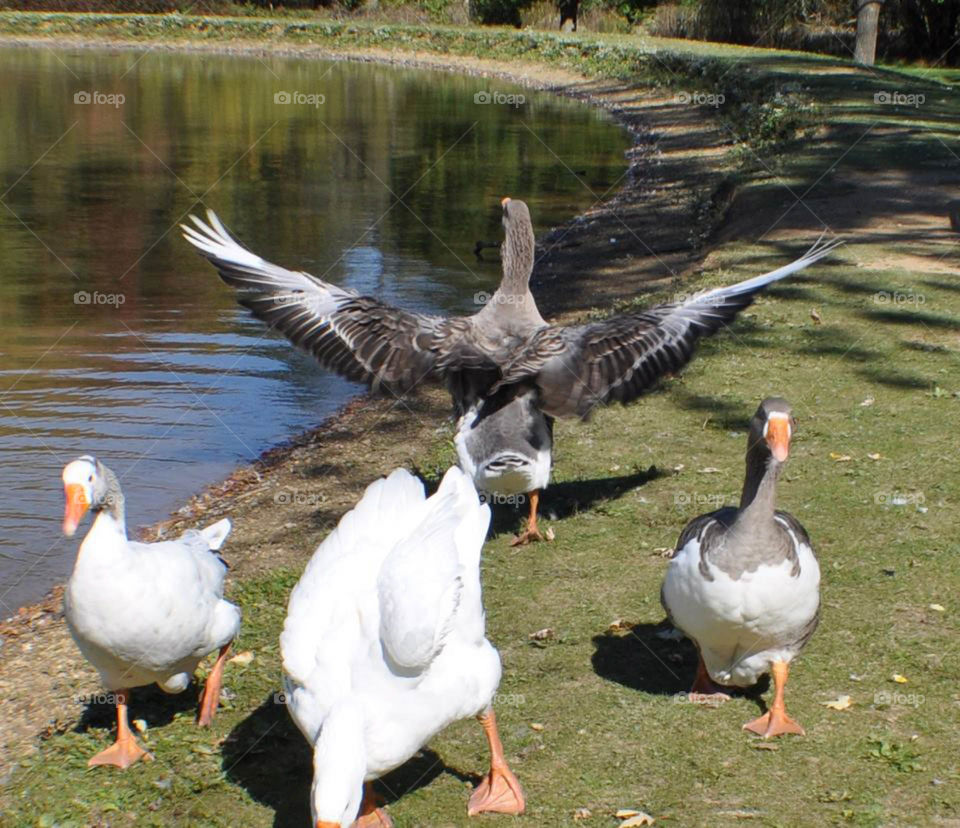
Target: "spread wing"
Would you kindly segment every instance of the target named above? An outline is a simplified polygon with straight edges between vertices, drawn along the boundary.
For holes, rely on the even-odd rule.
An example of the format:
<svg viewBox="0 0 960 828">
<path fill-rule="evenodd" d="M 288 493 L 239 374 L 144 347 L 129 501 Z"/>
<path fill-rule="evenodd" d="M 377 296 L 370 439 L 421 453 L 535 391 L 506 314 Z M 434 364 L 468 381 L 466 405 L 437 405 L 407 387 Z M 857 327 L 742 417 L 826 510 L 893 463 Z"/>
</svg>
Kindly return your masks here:
<svg viewBox="0 0 960 828">
<path fill-rule="evenodd" d="M 237 242 L 212 211 L 208 211 L 208 223 L 191 215 L 196 228 L 181 224 L 185 238 L 216 267 L 223 281 L 241 292 L 240 303 L 256 316 L 310 354 L 326 369 L 376 389 L 385 388 L 398 394 L 411 390 L 423 380 L 439 380 L 450 371 L 485 363 L 484 355 L 473 342 L 473 323 L 469 317 L 446 318 L 404 311 L 369 297 L 356 294 L 302 271 L 291 271 L 262 259 Z"/>
<path fill-rule="evenodd" d="M 703 292 L 680 303 L 669 303 L 639 312 L 617 315 L 606 320 L 581 326 L 563 327 L 547 326 L 533 333 L 502 372 L 502 378 L 494 390 L 503 385 L 521 382 L 533 382 L 539 390 L 539 406 L 545 413 L 556 417 L 571 416 L 587 417 L 595 406 L 617 401 L 626 404 L 647 391 L 665 374 L 677 371 L 689 362 L 699 339 L 714 333 L 731 322 L 764 287 L 806 267 L 830 253 L 839 242 L 823 243 L 821 238 L 803 257 L 781 268 L 733 285 Z"/>
</svg>

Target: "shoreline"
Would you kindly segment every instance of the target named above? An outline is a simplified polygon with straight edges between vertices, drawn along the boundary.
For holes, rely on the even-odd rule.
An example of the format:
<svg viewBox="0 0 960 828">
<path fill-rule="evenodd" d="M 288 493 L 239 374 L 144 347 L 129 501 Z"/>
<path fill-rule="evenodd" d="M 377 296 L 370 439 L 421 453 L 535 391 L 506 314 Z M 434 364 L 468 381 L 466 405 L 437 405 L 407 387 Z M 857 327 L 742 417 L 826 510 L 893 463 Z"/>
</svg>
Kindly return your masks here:
<svg viewBox="0 0 960 828">
<path fill-rule="evenodd" d="M 586 76 L 545 67 L 539 72 L 518 72 L 490 59 L 446 59 L 427 52 L 408 54 L 369 49 L 361 50 L 335 50 L 316 45 L 272 48 L 261 43 L 243 42 L 227 46 L 222 43 L 166 40 L 145 42 L 131 39 L 56 38 L 55 47 L 67 49 L 118 49 L 248 56 L 260 56 L 373 63 L 404 68 L 464 74 L 502 80 L 535 90 L 553 93 L 605 111 L 631 135 L 632 146 L 627 152 L 627 168 L 623 177 L 624 183 L 606 202 L 610 207 L 628 197 L 640 185 L 637 169 L 643 161 L 641 124 L 612 101 L 583 88 L 591 82 Z M 361 401 L 377 399 L 368 392 L 348 400 L 341 409 L 320 423 L 264 449 L 256 460 L 238 467 L 225 477 L 204 486 L 166 517 L 140 529 L 139 538 L 152 541 L 164 535 L 167 529 L 186 526 L 195 516 L 195 505 L 216 493 L 223 494 L 234 489 L 237 480 L 284 462 L 296 448 L 313 441 L 318 434 L 344 424 Z M 0 654 L 4 635 L 18 635 L 17 626 L 60 611 L 64 583 L 58 583 L 37 600 L 20 606 L 11 616 L 0 619 Z M 51 38 L 39 36 L 14 36 L 0 31 L 0 47 L 51 48 Z M 591 210 L 572 217 L 537 240 L 538 249 L 553 237 L 566 237 L 574 227 L 596 212 Z M 548 311 L 551 306 L 550 297 L 540 297 L 542 307 Z M 541 266 L 531 282 L 536 288 L 543 270 Z M 616 221 L 607 221 L 611 231 L 616 229 Z M 563 273 L 552 273 L 552 278 L 563 277 Z"/>
</svg>

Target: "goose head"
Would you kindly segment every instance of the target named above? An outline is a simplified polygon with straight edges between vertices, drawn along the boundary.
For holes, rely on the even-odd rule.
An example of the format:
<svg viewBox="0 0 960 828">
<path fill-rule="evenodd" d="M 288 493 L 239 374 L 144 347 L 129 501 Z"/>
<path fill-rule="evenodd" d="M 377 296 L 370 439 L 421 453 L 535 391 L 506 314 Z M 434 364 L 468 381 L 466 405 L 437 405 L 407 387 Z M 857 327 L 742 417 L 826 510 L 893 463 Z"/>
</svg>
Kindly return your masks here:
<svg viewBox="0 0 960 828">
<path fill-rule="evenodd" d="M 315 828 L 349 828 L 357 819 L 363 800 L 364 780 L 367 770 L 363 743 L 364 723 L 362 712 L 356 703 L 340 703 L 333 708 L 322 725 L 314 747 L 311 798 L 312 817 Z"/>
<path fill-rule="evenodd" d="M 505 238 L 501 250 L 504 277 L 515 282 L 527 283 L 533 270 L 535 247 L 535 239 L 528 207 L 524 202 L 506 197 L 501 201 L 503 212 L 502 222 L 505 230 Z"/>
<path fill-rule="evenodd" d="M 785 399 L 777 397 L 768 397 L 762 401 L 751 421 L 748 444 L 748 454 L 756 455 L 766 467 L 772 462 L 778 465 L 784 463 L 788 458 L 790 444 L 796 425 L 790 405 Z"/>
<path fill-rule="evenodd" d="M 79 523 L 89 509 L 97 512 L 106 507 L 121 505 L 112 501 L 123 495 L 117 494 L 116 487 L 110 484 L 115 482 L 111 472 L 92 456 L 84 455 L 66 465 L 62 473 L 66 502 L 64 517 L 62 527 L 64 534 L 69 537 L 75 533 Z"/>
</svg>

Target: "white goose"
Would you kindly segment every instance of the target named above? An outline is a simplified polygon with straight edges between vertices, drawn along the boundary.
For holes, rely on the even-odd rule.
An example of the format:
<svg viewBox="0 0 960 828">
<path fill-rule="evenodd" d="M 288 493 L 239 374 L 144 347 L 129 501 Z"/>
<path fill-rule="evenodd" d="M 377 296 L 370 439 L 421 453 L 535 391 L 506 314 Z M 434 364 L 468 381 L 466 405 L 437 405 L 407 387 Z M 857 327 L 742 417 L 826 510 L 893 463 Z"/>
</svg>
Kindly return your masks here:
<svg viewBox="0 0 960 828">
<path fill-rule="evenodd" d="M 768 712 L 743 727 L 766 738 L 785 733 L 804 734 L 803 728 L 785 713 L 784 693 L 789 664 L 811 637 L 818 623 L 820 570 L 807 533 L 791 514 L 775 510 L 776 481 L 787 458 L 795 424 L 789 404 L 781 398 L 766 398 L 750 422 L 746 460 L 746 475 L 739 508 L 725 508 L 694 518 L 682 532 L 662 586 L 661 600 L 672 622 L 692 639 L 700 652 L 698 672 L 690 695 L 698 697 L 729 698 L 714 683 L 744 687 L 753 685 L 764 673 L 771 672 L 776 692 Z"/>
<path fill-rule="evenodd" d="M 197 721 L 202 726 L 210 724 L 217 709 L 226 654 L 240 627 L 241 611 L 222 597 L 226 566 L 217 552 L 231 530 L 227 518 L 201 530 L 189 530 L 176 540 L 151 544 L 127 540 L 123 495 L 115 474 L 92 456 L 83 456 L 65 466 L 62 476 L 66 498 L 63 533 L 72 537 L 88 508 L 97 515 L 79 549 L 75 565 L 64 595 L 64 612 L 69 630 L 82 654 L 98 671 L 105 687 L 115 694 L 117 710 L 117 742 L 90 759 L 88 765 L 114 765 L 125 769 L 142 757 L 153 758 L 138 745 L 127 723 L 127 703 L 129 688 L 156 683 L 169 694 L 184 691 L 202 658 L 219 648 L 218 658 L 206 681 Z"/>
<path fill-rule="evenodd" d="M 392 826 L 389 816 L 375 804 L 370 781 L 403 764 L 448 723 L 477 715 L 487 735 L 491 752 L 491 771 L 470 798 L 468 814 L 490 811 L 518 814 L 524 810 L 524 795 L 504 757 L 491 704 L 501 676 L 500 656 L 486 638 L 479 572 L 480 553 L 489 524 L 490 509 L 480 503 L 470 479 L 457 468 L 450 468 L 436 494 L 426 500 L 422 484 L 403 468 L 370 485 L 359 503 L 317 549 L 292 593 L 280 642 L 288 710 L 314 751 L 314 775 L 311 793 L 312 818 L 317 828 Z"/>
</svg>

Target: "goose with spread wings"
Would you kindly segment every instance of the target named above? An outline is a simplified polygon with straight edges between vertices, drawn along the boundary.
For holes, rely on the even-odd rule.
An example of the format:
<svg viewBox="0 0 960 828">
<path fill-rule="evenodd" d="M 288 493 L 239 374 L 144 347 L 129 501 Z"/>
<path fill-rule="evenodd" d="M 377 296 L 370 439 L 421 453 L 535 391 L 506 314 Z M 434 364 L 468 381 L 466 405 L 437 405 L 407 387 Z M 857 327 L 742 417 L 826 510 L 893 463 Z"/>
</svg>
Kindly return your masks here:
<svg viewBox="0 0 960 828">
<path fill-rule="evenodd" d="M 678 371 L 691 359 L 698 340 L 727 326 L 766 286 L 803 269 L 827 255 L 836 244 L 818 241 L 805 255 L 784 267 L 736 284 L 702 292 L 685 299 L 580 325 L 550 325 L 542 318 L 528 286 L 535 259 L 535 242 L 529 211 L 523 201 L 502 199 L 505 238 L 502 247 L 502 283 L 476 315 L 447 317 L 407 311 L 334 285 L 306 272 L 290 270 L 264 260 L 239 243 L 211 210 L 206 221 L 191 215 L 194 226 L 182 225 L 186 239 L 216 267 L 222 279 L 240 292 L 240 304 L 315 358 L 325 369 L 400 397 L 424 383 L 443 383 L 450 392 L 458 421 L 456 441 L 460 462 L 480 490 L 501 495 L 529 495 L 530 514 L 527 529 L 514 543 L 543 539 L 537 525 L 538 492 L 549 482 L 552 452 L 552 424 L 555 417 L 588 417 L 595 407 L 613 402 L 628 403 L 650 390 L 663 375 Z"/>
</svg>

